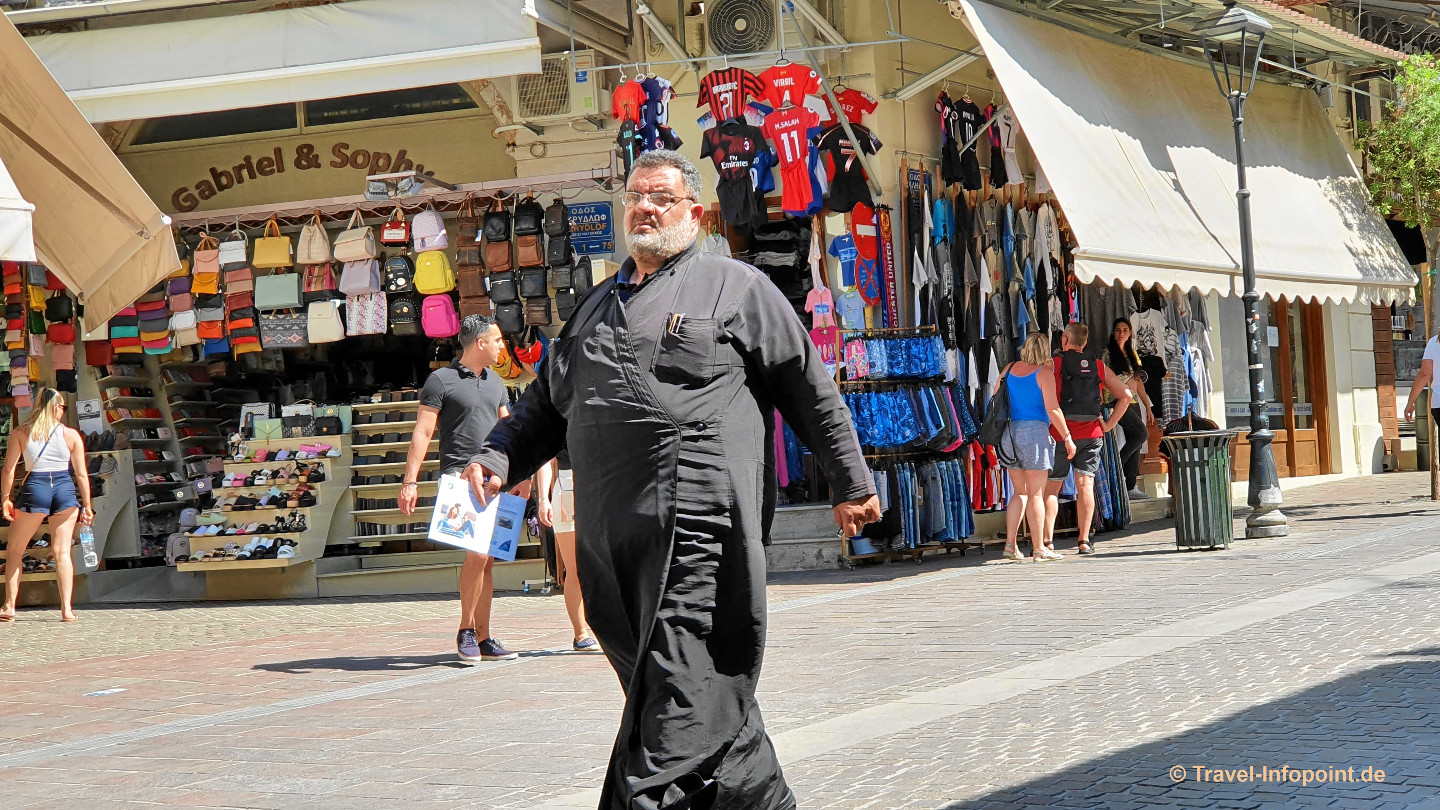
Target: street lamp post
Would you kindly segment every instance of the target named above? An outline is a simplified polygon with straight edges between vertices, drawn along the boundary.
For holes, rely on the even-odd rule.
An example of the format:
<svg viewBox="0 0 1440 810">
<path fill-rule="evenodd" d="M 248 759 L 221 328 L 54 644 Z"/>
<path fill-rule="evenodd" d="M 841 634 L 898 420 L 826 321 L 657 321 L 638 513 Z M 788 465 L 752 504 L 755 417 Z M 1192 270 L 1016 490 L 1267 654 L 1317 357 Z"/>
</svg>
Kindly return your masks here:
<svg viewBox="0 0 1440 810">
<path fill-rule="evenodd" d="M 1247 356 L 1251 399 L 1250 408 L 1248 503 L 1252 510 L 1246 522 L 1246 538 L 1280 537 L 1288 534 L 1287 520 L 1280 510 L 1282 499 L 1271 443 L 1274 437 L 1268 426 L 1263 368 L 1260 302 L 1256 287 L 1249 194 L 1244 156 L 1243 113 L 1245 102 L 1254 86 L 1264 39 L 1273 26 L 1259 16 L 1235 6 L 1234 0 L 1228 0 L 1221 14 L 1199 24 L 1195 30 L 1202 40 L 1202 47 L 1218 88 L 1229 104 L 1233 120 L 1238 185 L 1237 202 L 1246 323 Z"/>
</svg>

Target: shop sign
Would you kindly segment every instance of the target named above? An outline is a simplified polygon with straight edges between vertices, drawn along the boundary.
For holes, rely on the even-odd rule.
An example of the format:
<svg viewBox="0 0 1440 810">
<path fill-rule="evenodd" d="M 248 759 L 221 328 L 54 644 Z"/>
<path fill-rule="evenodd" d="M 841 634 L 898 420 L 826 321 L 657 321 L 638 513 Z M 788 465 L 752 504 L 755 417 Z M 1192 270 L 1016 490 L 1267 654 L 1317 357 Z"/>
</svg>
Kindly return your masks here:
<svg viewBox="0 0 1440 810">
<path fill-rule="evenodd" d="M 1234 418 L 1247 417 L 1249 413 L 1249 403 L 1241 403 L 1227 402 L 1225 411 L 1227 418 Z M 1295 416 L 1314 416 L 1314 403 L 1302 402 L 1294 402 L 1293 407 Z M 1265 413 L 1270 417 L 1284 417 L 1284 409 L 1282 403 L 1266 403 Z"/>
<path fill-rule="evenodd" d="M 299 143 L 288 156 L 281 146 L 263 147 L 243 155 L 233 165 L 209 167 L 207 172 L 192 184 L 175 189 L 169 197 L 177 213 L 193 211 L 204 201 L 243 184 L 292 171 L 302 172 L 323 169 L 364 170 L 366 174 L 414 171 L 431 175 L 435 174 L 408 156 L 405 148 L 392 152 L 353 147 L 348 141 L 330 144 L 327 151 L 313 143 Z"/>
<path fill-rule="evenodd" d="M 611 203 L 607 202 L 571 204 L 568 208 L 569 222 L 572 245 L 578 254 L 614 253 L 615 249 L 615 237 Z"/>
</svg>

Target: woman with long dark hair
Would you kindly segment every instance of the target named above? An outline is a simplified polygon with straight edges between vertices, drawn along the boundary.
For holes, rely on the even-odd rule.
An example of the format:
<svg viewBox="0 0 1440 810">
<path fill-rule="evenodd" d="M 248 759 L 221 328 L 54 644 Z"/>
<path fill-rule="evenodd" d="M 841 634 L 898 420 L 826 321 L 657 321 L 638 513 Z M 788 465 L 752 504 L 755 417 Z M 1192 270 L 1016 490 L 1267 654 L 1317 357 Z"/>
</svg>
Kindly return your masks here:
<svg viewBox="0 0 1440 810">
<path fill-rule="evenodd" d="M 72 557 L 73 538 L 77 522 L 88 525 L 94 520 L 83 439 L 79 432 L 62 423 L 67 403 L 56 389 L 44 388 L 38 393 L 29 420 L 11 434 L 0 478 L 0 510 L 10 523 L 7 541 L 4 603 L 0 610 L 0 621 L 12 621 L 15 617 L 24 553 L 43 522 L 49 517 L 52 537 L 51 546 L 55 561 L 62 621 L 69 622 L 76 619 L 72 606 L 74 567 Z M 28 472 L 21 488 L 12 503 L 16 467 L 22 456 Z"/>
<path fill-rule="evenodd" d="M 1135 396 L 1144 409 L 1132 407 L 1125 410 L 1118 425 L 1123 431 L 1125 443 L 1120 453 L 1127 488 L 1132 499 L 1147 497 L 1137 486 L 1141 450 L 1148 434 L 1146 422 L 1155 420 L 1154 410 L 1146 391 L 1145 378 L 1142 362 L 1134 343 L 1131 325 L 1126 318 L 1118 318 L 1113 324 L 1105 361 L 1108 368 Z"/>
</svg>

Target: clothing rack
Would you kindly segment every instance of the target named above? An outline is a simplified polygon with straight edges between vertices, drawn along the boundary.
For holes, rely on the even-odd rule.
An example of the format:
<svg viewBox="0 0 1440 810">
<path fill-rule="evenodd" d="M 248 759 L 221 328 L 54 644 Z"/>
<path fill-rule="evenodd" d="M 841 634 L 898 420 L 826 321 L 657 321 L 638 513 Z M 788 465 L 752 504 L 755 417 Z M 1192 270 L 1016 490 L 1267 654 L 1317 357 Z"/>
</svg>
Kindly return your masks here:
<svg viewBox="0 0 1440 810">
<path fill-rule="evenodd" d="M 932 336 L 938 332 L 934 325 L 925 325 L 917 327 L 901 327 L 858 329 L 843 329 L 837 330 L 843 334 L 886 335 Z"/>
<path fill-rule="evenodd" d="M 880 387 L 874 390 L 887 390 L 884 386 L 892 386 L 896 389 L 907 388 L 944 386 L 946 383 L 943 377 L 917 377 L 915 378 L 885 378 L 872 380 L 865 378 L 839 381 L 841 385 L 866 385 Z"/>
</svg>

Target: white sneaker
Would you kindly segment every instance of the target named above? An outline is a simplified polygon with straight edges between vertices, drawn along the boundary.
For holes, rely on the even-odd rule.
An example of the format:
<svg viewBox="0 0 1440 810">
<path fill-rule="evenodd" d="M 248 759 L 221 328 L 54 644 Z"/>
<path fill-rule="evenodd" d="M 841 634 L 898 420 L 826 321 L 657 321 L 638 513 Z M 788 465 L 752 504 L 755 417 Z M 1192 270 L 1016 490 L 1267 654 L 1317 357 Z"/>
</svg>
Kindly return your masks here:
<svg viewBox="0 0 1440 810">
<path fill-rule="evenodd" d="M 1039 562 L 1060 560 L 1064 559 L 1063 556 L 1055 552 L 1046 549 L 1038 556 L 1034 557 L 1034 562 Z"/>
<path fill-rule="evenodd" d="M 1138 488 L 1131 489 L 1128 494 L 1130 500 L 1139 500 L 1148 499 L 1149 497 L 1146 493 L 1137 487 Z"/>
<path fill-rule="evenodd" d="M 1002 551 L 1002 558 L 1006 560 L 1016 561 L 1020 561 L 1022 562 L 1026 560 L 1026 556 L 1018 551 L 1018 548 L 1006 551 Z"/>
</svg>

